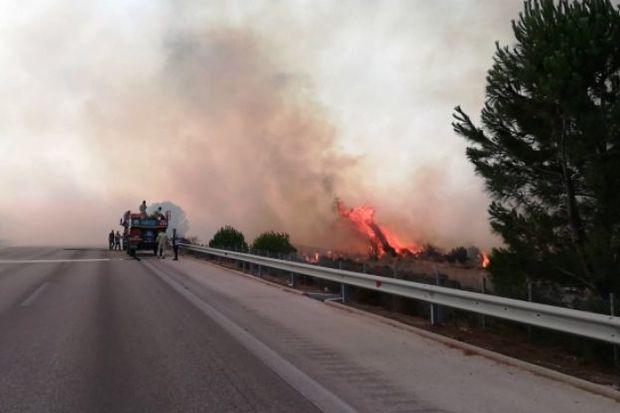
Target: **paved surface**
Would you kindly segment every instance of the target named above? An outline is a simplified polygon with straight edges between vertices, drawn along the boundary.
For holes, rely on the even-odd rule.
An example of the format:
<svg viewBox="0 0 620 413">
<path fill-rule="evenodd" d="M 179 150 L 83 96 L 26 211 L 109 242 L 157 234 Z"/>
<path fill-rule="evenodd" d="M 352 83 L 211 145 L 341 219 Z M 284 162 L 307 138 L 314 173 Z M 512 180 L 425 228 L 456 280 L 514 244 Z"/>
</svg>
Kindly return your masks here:
<svg viewBox="0 0 620 413">
<path fill-rule="evenodd" d="M 312 404 L 194 306 L 162 281 L 142 262 L 132 260 L 87 262 L 80 260 L 123 255 L 103 251 L 25 250 L 0 249 L 0 316 L 0 412 L 268 412 L 319 411 Z M 47 260 L 62 258 L 76 261 L 10 264 L 7 260 L 33 259 Z"/>
<path fill-rule="evenodd" d="M 272 287 L 205 262 L 188 258 L 177 262 L 145 258 L 140 261 L 126 260 L 122 253 L 96 249 L 0 248 L 0 412 L 270 412 L 343 411 L 392 412 L 620 412 L 620 403 L 575 388 L 451 348 L 362 315 L 348 313 L 313 300 Z"/>
</svg>

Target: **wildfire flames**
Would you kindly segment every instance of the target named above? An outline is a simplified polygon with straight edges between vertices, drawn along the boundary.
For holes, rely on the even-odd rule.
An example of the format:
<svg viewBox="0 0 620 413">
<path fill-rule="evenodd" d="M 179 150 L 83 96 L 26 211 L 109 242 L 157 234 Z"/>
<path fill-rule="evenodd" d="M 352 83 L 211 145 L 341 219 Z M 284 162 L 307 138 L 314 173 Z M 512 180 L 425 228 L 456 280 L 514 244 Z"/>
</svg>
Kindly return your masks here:
<svg viewBox="0 0 620 413">
<path fill-rule="evenodd" d="M 481 251 L 479 255 L 480 255 L 480 259 L 481 267 L 483 268 L 487 268 L 490 263 L 490 260 L 487 254 Z"/>
<path fill-rule="evenodd" d="M 356 230 L 368 238 L 370 243 L 371 254 L 381 257 L 387 253 L 393 256 L 402 255 L 417 255 L 422 251 L 422 247 L 415 244 L 408 244 L 404 242 L 386 228 L 379 225 L 374 221 L 375 209 L 368 204 L 353 208 L 346 208 L 341 200 L 336 200 L 336 206 L 339 215 L 353 224 Z"/>
<path fill-rule="evenodd" d="M 303 254 L 302 256 L 304 260 L 305 261 L 309 263 L 315 264 L 319 263 L 320 259 L 320 255 L 319 252 L 315 252 L 311 254 Z"/>
<path fill-rule="evenodd" d="M 339 216 L 350 222 L 357 231 L 368 239 L 370 243 L 370 254 L 375 257 L 381 257 L 387 254 L 394 256 L 411 256 L 419 258 L 424 256 L 426 252 L 424 247 L 418 244 L 405 242 L 390 231 L 384 227 L 376 223 L 374 218 L 376 212 L 375 208 L 368 204 L 348 209 L 340 199 L 336 199 L 336 208 Z M 478 264 L 483 268 L 487 268 L 490 263 L 490 259 L 486 253 L 482 251 L 478 251 Z M 307 257 L 306 260 L 310 262 L 314 262 L 318 261 L 318 254 L 314 257 Z M 473 257 L 470 260 L 475 261 Z"/>
</svg>

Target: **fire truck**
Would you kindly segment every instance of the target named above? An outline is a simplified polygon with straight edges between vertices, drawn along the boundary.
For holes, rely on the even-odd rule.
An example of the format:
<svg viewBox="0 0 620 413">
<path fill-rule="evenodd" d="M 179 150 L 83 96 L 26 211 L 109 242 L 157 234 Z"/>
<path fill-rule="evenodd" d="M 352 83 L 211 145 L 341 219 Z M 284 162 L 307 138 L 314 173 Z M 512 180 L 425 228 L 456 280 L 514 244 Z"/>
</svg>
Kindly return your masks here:
<svg viewBox="0 0 620 413">
<path fill-rule="evenodd" d="M 120 224 L 124 229 L 123 233 L 124 243 L 124 248 L 129 256 L 136 257 L 136 252 L 141 250 L 152 251 L 156 256 L 157 252 L 157 245 L 156 241 L 158 233 L 166 231 L 171 216 L 170 211 L 166 211 L 165 214 L 148 215 L 143 213 L 133 213 L 127 210 L 121 219 Z"/>
</svg>

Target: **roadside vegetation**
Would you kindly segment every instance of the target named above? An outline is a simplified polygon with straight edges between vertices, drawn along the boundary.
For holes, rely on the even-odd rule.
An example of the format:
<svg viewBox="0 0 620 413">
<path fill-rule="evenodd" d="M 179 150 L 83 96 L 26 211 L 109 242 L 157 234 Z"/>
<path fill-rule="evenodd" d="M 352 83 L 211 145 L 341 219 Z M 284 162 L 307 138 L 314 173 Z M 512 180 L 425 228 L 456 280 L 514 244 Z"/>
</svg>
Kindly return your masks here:
<svg viewBox="0 0 620 413">
<path fill-rule="evenodd" d="M 523 11 L 513 23 L 515 42 L 512 46 L 497 46 L 487 78 L 485 105 L 481 114 L 481 126 L 476 125 L 460 106 L 455 109 L 454 131 L 468 142 L 467 156 L 485 182 L 487 191 L 493 199 L 489 209 L 492 229 L 504 240 L 505 247 L 493 250 L 489 269 L 496 289 L 500 294 L 524 298 L 528 280 L 576 288 L 595 299 L 606 300 L 610 293 L 620 294 L 620 143 L 620 14 L 619 7 L 606 0 L 562 1 L 526 1 Z"/>
<path fill-rule="evenodd" d="M 248 245 L 242 232 L 228 225 L 219 229 L 208 243 L 209 247 L 223 249 L 246 251 L 248 249 Z"/>
<path fill-rule="evenodd" d="M 269 231 L 261 234 L 256 238 L 252 244 L 252 250 L 273 255 L 285 255 L 294 253 L 298 250 L 290 243 L 290 238 L 288 233 L 284 233 Z"/>
</svg>

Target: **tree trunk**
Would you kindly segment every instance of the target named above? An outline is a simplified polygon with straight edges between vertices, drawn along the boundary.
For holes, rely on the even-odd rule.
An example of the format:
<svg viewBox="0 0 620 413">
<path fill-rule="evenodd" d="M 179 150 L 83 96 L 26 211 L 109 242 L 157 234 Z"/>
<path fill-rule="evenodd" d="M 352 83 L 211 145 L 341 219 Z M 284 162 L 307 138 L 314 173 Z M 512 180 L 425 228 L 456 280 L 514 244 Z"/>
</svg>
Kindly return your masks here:
<svg viewBox="0 0 620 413">
<path fill-rule="evenodd" d="M 575 194 L 575 184 L 568 166 L 568 161 L 566 151 L 565 137 L 566 135 L 566 119 L 562 116 L 562 124 L 560 140 L 560 160 L 562 168 L 564 191 L 566 196 L 567 218 L 573 244 L 576 250 L 584 276 L 589 280 L 593 282 L 593 273 L 584 250 L 584 245 L 586 240 L 586 236 L 581 217 L 579 212 Z"/>
</svg>

